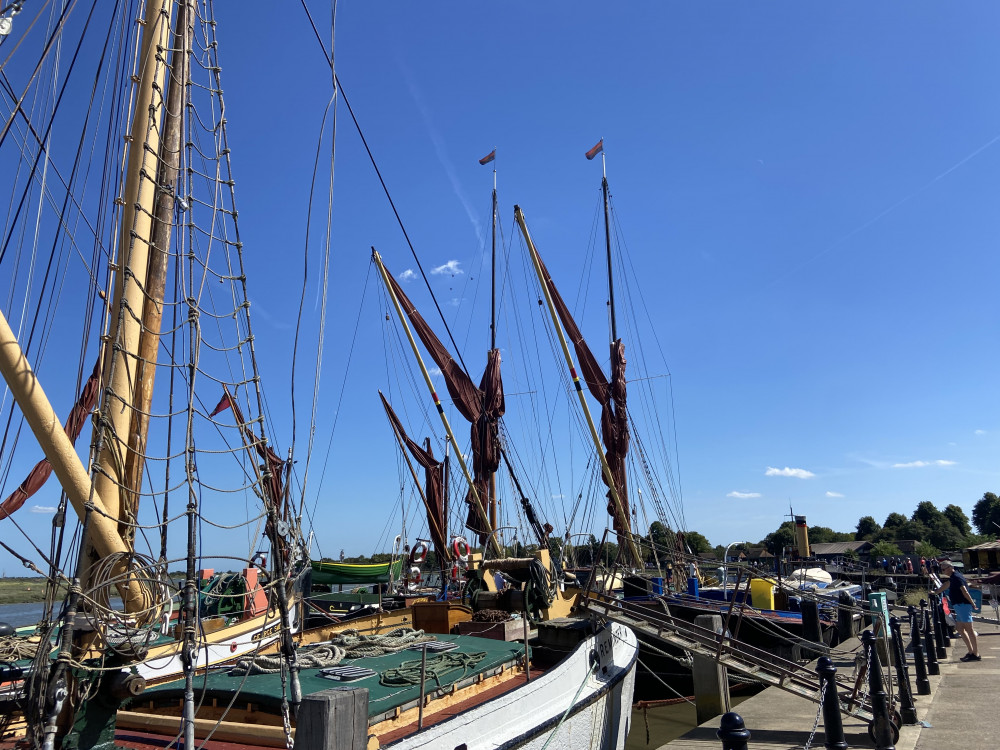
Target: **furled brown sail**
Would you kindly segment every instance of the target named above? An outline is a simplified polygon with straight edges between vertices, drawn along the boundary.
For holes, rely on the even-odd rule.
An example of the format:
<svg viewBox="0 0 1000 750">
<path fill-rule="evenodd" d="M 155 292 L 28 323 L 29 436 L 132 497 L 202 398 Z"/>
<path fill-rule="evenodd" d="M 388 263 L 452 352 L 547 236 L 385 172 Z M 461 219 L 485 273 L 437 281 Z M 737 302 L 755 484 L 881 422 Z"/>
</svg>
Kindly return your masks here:
<svg viewBox="0 0 1000 750">
<path fill-rule="evenodd" d="M 487 534 L 487 509 L 490 504 L 492 490 L 489 478 L 498 468 L 501 460 L 497 423 L 506 411 L 500 369 L 500 355 L 498 349 L 489 350 L 486 368 L 478 389 L 440 341 L 392 276 L 387 274 L 395 295 L 422 342 L 441 371 L 453 402 L 458 410 L 471 424 L 471 440 L 473 456 L 473 480 L 480 507 L 474 507 L 475 500 L 471 490 L 466 497 L 469 509 L 466 527 L 479 535 L 479 543 L 485 543 Z"/>
<path fill-rule="evenodd" d="M 630 531 L 622 526 L 622 521 L 628 523 L 629 509 L 625 465 L 630 439 L 627 414 L 624 345 L 620 338 L 610 344 L 611 378 L 609 382 L 586 342 L 546 267 L 536 251 L 536 256 L 543 273 L 551 298 L 569 338 L 572 342 L 580 365 L 581 374 L 590 392 L 601 405 L 601 432 L 608 462 L 625 518 L 619 519 L 609 490 L 608 497 L 608 512 L 614 518 L 614 529 L 620 533 Z M 607 478 L 602 474 L 602 479 L 607 485 Z"/>
<path fill-rule="evenodd" d="M 429 530 L 438 560 L 449 560 L 451 556 L 445 536 L 446 524 L 443 491 L 443 464 L 434 457 L 429 447 L 425 449 L 409 438 L 397 416 L 385 397 L 380 390 L 379 394 L 388 417 L 394 429 L 413 457 L 425 470 L 425 497 L 427 505 Z"/>
</svg>

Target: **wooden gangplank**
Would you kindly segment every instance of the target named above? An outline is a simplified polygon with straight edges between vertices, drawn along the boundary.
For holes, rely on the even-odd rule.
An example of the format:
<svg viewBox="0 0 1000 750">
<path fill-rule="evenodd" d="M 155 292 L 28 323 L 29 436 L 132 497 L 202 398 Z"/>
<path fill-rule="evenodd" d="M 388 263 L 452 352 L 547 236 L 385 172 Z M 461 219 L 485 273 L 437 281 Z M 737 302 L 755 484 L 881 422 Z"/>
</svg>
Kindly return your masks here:
<svg viewBox="0 0 1000 750">
<path fill-rule="evenodd" d="M 625 601 L 590 591 L 587 597 L 580 597 L 580 606 L 598 616 L 630 627 L 644 638 L 670 645 L 715 660 L 727 669 L 747 676 L 767 685 L 778 688 L 819 704 L 818 676 L 812 671 L 798 663 L 780 658 L 765 650 L 736 641 L 710 630 L 672 616 L 669 612 L 636 602 Z M 842 713 L 869 722 L 873 719 L 871 711 L 856 700 L 854 683 L 837 674 L 837 689 Z"/>
</svg>

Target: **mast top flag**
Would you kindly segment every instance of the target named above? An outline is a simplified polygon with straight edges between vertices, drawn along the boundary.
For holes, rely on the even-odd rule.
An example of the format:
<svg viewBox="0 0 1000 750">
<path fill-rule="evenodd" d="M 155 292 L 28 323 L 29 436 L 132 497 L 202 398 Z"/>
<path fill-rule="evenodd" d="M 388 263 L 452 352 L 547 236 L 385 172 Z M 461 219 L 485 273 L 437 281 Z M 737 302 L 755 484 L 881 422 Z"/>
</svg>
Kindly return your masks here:
<svg viewBox="0 0 1000 750">
<path fill-rule="evenodd" d="M 495 147 L 490 153 L 479 160 L 480 165 L 485 165 L 495 160 L 496 152 Z"/>
<path fill-rule="evenodd" d="M 587 151 L 586 151 L 585 155 L 588 160 L 593 160 L 597 154 L 603 152 L 603 138 L 598 141 L 597 144 Z"/>
</svg>

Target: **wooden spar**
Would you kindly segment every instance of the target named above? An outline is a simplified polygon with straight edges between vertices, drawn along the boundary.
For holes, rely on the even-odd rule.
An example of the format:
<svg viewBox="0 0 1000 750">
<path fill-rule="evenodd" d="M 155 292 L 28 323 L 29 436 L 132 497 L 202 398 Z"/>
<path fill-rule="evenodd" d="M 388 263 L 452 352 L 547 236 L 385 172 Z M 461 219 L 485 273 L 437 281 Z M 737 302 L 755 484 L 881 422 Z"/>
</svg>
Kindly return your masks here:
<svg viewBox="0 0 1000 750">
<path fill-rule="evenodd" d="M 444 426 L 449 439 L 455 449 L 457 458 L 470 489 L 477 510 L 486 527 L 486 532 L 491 540 L 494 551 L 498 556 L 502 553 L 498 541 L 492 536 L 494 529 L 481 502 L 473 480 L 450 425 L 434 386 L 406 320 L 406 316 L 388 279 L 388 273 L 383 264 L 379 254 L 373 247 L 372 255 L 410 344 Z"/>
<path fill-rule="evenodd" d="M 116 263 L 117 267 L 113 297 L 109 309 L 110 318 L 109 339 L 103 370 L 104 396 L 100 410 L 106 423 L 98 461 L 100 468 L 94 479 L 97 494 L 104 500 L 107 511 L 113 518 L 123 520 L 123 498 L 127 499 L 123 459 L 133 441 L 130 435 L 132 405 L 135 401 L 136 367 L 142 323 L 137 319 L 145 304 L 144 285 L 146 281 L 156 188 L 156 155 L 159 150 L 159 124 L 163 103 L 162 91 L 165 72 L 165 52 L 168 48 L 172 2 L 168 0 L 147 0 L 132 123 Z"/>
<path fill-rule="evenodd" d="M 610 237 L 609 214 L 609 206 L 608 183 L 605 175 L 602 179 L 602 188 L 604 207 L 606 250 L 608 281 L 609 298 L 610 320 L 611 342 L 613 344 L 618 340 L 616 322 L 612 261 Z M 604 155 L 602 151 L 602 165 L 604 161 Z"/>
<path fill-rule="evenodd" d="M 447 547 L 447 537 L 440 529 L 434 514 L 428 502 L 427 497 L 414 469 L 402 437 L 397 430 L 395 424 L 390 420 L 393 432 L 410 472 L 426 510 L 430 521 L 439 534 L 441 539 L 445 540 L 445 555 L 446 559 L 450 560 L 450 554 Z"/>
<path fill-rule="evenodd" d="M 133 508 L 138 505 L 144 471 L 144 456 L 148 433 L 159 344 L 175 203 L 177 192 L 177 175 L 181 152 L 191 41 L 193 34 L 193 13 L 188 0 L 179 3 L 173 38 L 173 54 L 164 115 L 163 138 L 159 152 L 159 166 L 155 192 L 156 207 L 149 256 L 137 362 L 135 368 L 137 385 L 129 435 L 130 450 L 126 459 L 124 485 Z M 132 538 L 131 527 L 122 534 Z"/>
<path fill-rule="evenodd" d="M 88 515 L 86 504 L 91 503 L 95 511 L 90 514 L 89 537 L 98 554 L 105 557 L 118 553 L 126 554 L 130 551 L 118 531 L 117 521 L 106 515 L 106 507 L 100 495 L 93 489 L 91 480 L 27 359 L 23 353 L 4 315 L 0 311 L 0 371 L 74 509 L 82 520 Z M 131 578 L 124 596 L 126 607 L 131 611 L 143 609 L 148 601 L 145 591 L 139 580 Z"/>
<path fill-rule="evenodd" d="M 491 235 L 492 241 L 491 292 L 491 350 L 496 348 L 496 229 L 497 213 L 496 166 L 493 170 L 494 184 L 492 194 L 492 230 Z M 498 503 L 496 495 L 496 481 L 495 472 L 489 471 L 489 518 L 492 528 L 496 529 L 498 525 Z M 496 439 L 496 435 L 489 435 L 488 439 Z"/>
<path fill-rule="evenodd" d="M 576 372 L 573 360 L 546 281 L 543 273 L 538 255 L 529 233 L 522 213 L 519 206 L 515 206 L 515 218 L 527 243 L 532 262 L 544 294 L 553 324 L 558 337 L 598 456 L 601 462 L 602 467 L 616 511 L 616 517 L 625 533 L 629 549 L 636 565 L 641 565 L 642 559 L 631 532 L 629 520 L 623 509 L 614 478 L 604 453 L 602 444 L 584 395 L 580 379 Z"/>
</svg>

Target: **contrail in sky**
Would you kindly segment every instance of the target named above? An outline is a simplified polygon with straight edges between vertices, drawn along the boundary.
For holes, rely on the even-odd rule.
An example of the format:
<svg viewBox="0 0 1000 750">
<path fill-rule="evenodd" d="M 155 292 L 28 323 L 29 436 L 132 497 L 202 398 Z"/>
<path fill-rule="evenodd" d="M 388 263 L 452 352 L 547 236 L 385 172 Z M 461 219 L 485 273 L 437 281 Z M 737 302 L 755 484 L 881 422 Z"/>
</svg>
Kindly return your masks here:
<svg viewBox="0 0 1000 750">
<path fill-rule="evenodd" d="M 407 68 L 401 64 L 401 69 L 412 96 L 421 114 L 425 126 L 433 144 L 435 152 L 452 186 L 454 193 L 459 200 L 476 232 L 479 243 L 483 242 L 482 228 L 468 198 L 465 194 L 457 175 L 453 164 L 447 154 L 443 140 L 433 123 L 430 114 L 423 101 L 421 94 Z"/>
<path fill-rule="evenodd" d="M 813 256 L 805 260 L 782 275 L 772 280 L 765 288 L 769 288 L 783 281 L 803 268 L 829 253 L 857 234 L 861 232 L 880 220 L 890 213 L 920 194 L 939 181 L 974 158 L 1000 140 L 1000 134 L 997 134 L 987 142 L 970 153 L 914 191 L 907 195 L 862 224 L 847 233 Z"/>
</svg>

